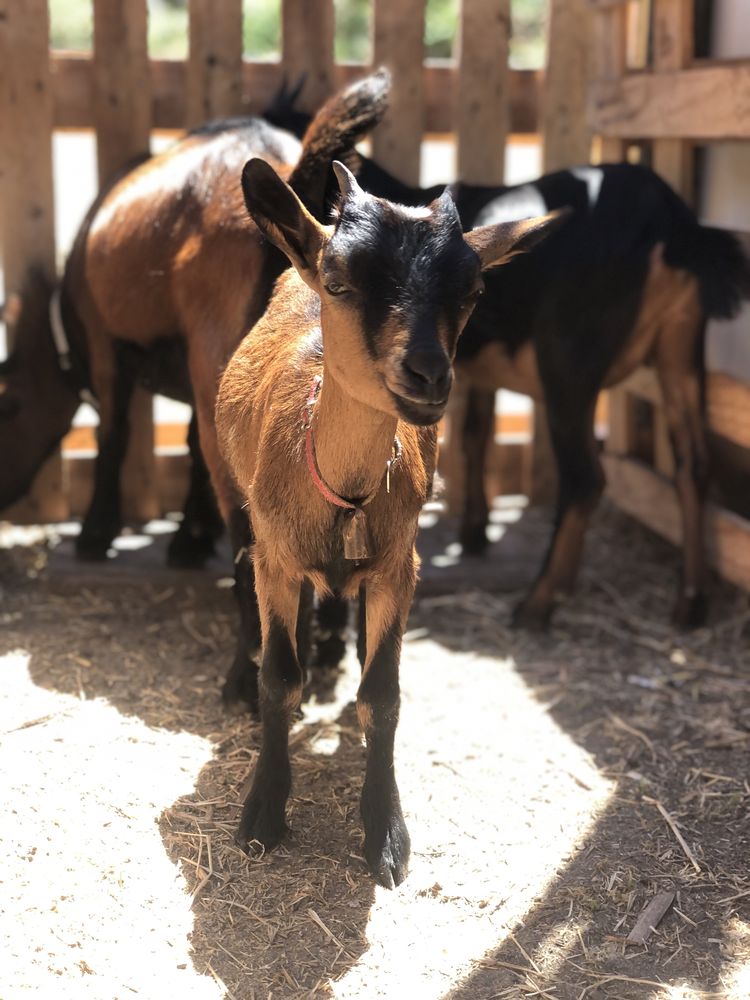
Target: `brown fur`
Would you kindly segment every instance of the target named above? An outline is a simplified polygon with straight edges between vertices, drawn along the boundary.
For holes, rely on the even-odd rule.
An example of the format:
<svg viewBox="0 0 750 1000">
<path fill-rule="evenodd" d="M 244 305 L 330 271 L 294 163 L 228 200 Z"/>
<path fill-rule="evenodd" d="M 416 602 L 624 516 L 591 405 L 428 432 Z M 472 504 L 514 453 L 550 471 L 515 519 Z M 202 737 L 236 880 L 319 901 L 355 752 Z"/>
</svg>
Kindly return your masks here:
<svg viewBox="0 0 750 1000">
<path fill-rule="evenodd" d="M 321 227 L 265 165 L 251 161 L 242 176 L 248 208 L 261 229 L 288 255 L 296 270 L 281 276 L 266 312 L 242 342 L 223 371 L 217 399 L 216 426 L 221 449 L 249 511 L 255 541 L 253 559 L 263 645 L 260 692 L 263 732 L 260 756 L 240 824 L 240 844 L 256 840 L 271 849 L 283 835 L 285 803 L 289 788 L 288 727 L 302 682 L 297 643 L 303 585 L 311 583 L 319 594 L 361 595 L 365 603 L 365 638 L 357 710 L 368 740 L 367 772 L 362 797 L 366 857 L 377 880 L 388 887 L 399 883 L 406 873 L 409 845 L 393 773 L 393 739 L 399 710 L 398 667 L 400 643 L 416 584 L 418 561 L 414 544 L 419 514 L 431 488 L 437 449 L 436 425 L 446 402 L 432 404 L 432 383 L 409 367 L 410 350 L 452 361 L 458 334 L 470 315 L 481 267 L 502 259 L 520 236 L 517 226 L 494 227 L 462 237 L 455 208 L 441 199 L 428 210 L 403 210 L 363 194 L 343 166 L 335 167 L 344 196 L 337 229 Z M 370 536 L 368 559 L 345 560 L 341 530 L 347 514 L 321 494 L 308 468 L 302 414 L 316 375 L 323 380 L 311 417 L 318 467 L 328 486 L 342 497 L 370 499 L 364 508 Z M 381 264 L 383 244 L 405 248 L 394 265 L 388 305 L 373 329 L 365 279 L 354 289 L 334 291 L 346 269 L 336 247 L 358 259 L 362 274 Z M 431 314 L 417 313 L 416 335 L 409 296 L 412 253 L 419 257 L 427 288 L 448 268 L 461 276 L 449 292 L 432 293 Z M 402 452 L 386 490 L 385 471 L 397 435 Z M 402 405 L 426 425 L 419 426 L 401 418 Z M 424 310 L 423 287 L 417 282 L 418 307 Z M 433 406 L 426 419 L 412 406 Z M 449 386 L 448 374 L 440 368 L 440 378 Z M 476 244 L 480 254 L 466 250 Z"/>
</svg>

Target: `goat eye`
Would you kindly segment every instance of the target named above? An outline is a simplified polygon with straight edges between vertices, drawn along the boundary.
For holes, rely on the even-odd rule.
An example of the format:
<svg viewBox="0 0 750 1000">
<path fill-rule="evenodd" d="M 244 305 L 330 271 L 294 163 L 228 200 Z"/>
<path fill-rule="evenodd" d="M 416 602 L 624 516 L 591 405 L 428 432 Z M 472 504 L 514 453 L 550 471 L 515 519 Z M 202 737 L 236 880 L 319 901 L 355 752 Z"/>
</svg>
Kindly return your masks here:
<svg viewBox="0 0 750 1000">
<path fill-rule="evenodd" d="M 325 285 L 325 288 L 328 293 L 334 296 L 339 296 L 350 290 L 346 286 L 336 281 L 331 281 Z"/>
</svg>

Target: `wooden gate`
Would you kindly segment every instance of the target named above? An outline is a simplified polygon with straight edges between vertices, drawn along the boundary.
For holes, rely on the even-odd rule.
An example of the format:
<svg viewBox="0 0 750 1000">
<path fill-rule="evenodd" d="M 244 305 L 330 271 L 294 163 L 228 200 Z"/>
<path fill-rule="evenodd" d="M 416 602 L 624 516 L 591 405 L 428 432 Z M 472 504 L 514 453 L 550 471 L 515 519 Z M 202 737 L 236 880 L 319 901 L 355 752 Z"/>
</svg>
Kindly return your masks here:
<svg viewBox="0 0 750 1000">
<path fill-rule="evenodd" d="M 650 159 L 653 167 L 691 203 L 695 200 L 693 145 L 729 139 L 750 139 L 750 60 L 723 62 L 694 58 L 695 0 L 588 0 L 595 12 L 595 75 L 590 94 L 590 124 L 601 137 L 602 160 L 623 160 L 635 146 Z M 677 543 L 682 535 L 676 494 L 670 480 L 674 470 L 659 388 L 652 368 L 642 368 L 609 395 L 609 435 L 604 459 L 609 484 L 608 493 L 618 505 L 657 532 Z M 707 409 L 713 462 L 736 480 L 744 479 L 745 517 L 719 502 L 709 505 L 707 520 L 708 543 L 714 566 L 726 578 L 750 590 L 750 499 L 750 385 L 727 375 L 709 372 L 707 379 Z M 748 234 L 738 234 L 749 245 Z"/>
<path fill-rule="evenodd" d="M 20 287 L 27 267 L 37 263 L 52 277 L 56 269 L 51 137 L 54 129 L 92 129 L 96 131 L 100 181 L 137 154 L 147 152 L 153 129 L 182 129 L 215 116 L 258 113 L 268 105 L 285 75 L 290 81 L 307 72 L 304 99 L 310 109 L 339 86 L 363 74 L 367 66 L 334 63 L 334 0 L 281 0 L 282 54 L 278 62 L 247 61 L 242 52 L 242 0 L 189 0 L 189 54 L 186 60 L 148 59 L 146 0 L 94 0 L 93 53 L 50 52 L 47 0 L 0 0 L 0 238 L 7 294 Z M 456 133 L 459 175 L 468 182 L 501 182 L 507 133 L 535 133 L 539 119 L 540 73 L 508 69 L 510 0 L 463 0 L 460 7 L 455 61 L 424 61 L 425 0 L 373 0 L 372 63 L 389 65 L 394 78 L 390 112 L 372 139 L 375 159 L 407 182 L 418 182 L 421 137 L 426 133 Z M 123 478 L 124 513 L 131 519 L 148 519 L 173 506 L 185 483 L 184 465 L 155 456 L 152 401 L 144 391 L 133 400 L 131 441 Z M 64 460 L 59 452 L 48 461 L 35 482 L 30 499 L 3 516 L 32 521 L 60 520 L 84 511 L 91 488 L 91 459 Z M 565 147 L 582 123 L 582 90 L 580 86 L 549 121 L 550 149 Z M 553 60 L 565 73 L 567 41 L 580 30 L 571 19 L 556 33 Z M 562 24 L 570 9 L 585 10 L 585 0 L 554 0 L 552 17 Z M 586 159 L 587 148 L 573 158 Z"/>
</svg>

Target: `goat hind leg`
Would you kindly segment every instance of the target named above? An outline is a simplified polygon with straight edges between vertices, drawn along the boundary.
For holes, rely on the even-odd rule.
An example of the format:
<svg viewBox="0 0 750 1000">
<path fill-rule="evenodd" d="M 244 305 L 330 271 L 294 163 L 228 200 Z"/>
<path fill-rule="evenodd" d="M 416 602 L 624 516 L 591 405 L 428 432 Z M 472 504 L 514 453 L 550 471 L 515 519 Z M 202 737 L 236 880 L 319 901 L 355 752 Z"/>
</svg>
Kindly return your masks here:
<svg viewBox="0 0 750 1000">
<path fill-rule="evenodd" d="M 196 417 L 193 412 L 188 430 L 188 443 L 191 461 L 190 483 L 182 520 L 168 547 L 167 558 L 168 565 L 179 568 L 201 568 L 206 560 L 215 554 L 215 542 L 221 535 L 224 527 L 210 482 L 209 473 L 201 451 Z"/>
<path fill-rule="evenodd" d="M 559 488 L 557 512 L 553 535 L 540 573 L 527 596 L 514 611 L 513 626 L 529 628 L 544 628 L 548 623 L 559 595 L 572 590 L 576 580 L 588 521 L 603 491 L 604 475 L 597 455 L 593 427 L 595 402 L 585 408 L 573 407 L 564 414 L 548 404 L 548 414 L 551 436 L 559 473 Z"/>
<path fill-rule="evenodd" d="M 77 558 L 85 560 L 105 560 L 108 549 L 121 530 L 120 475 L 129 440 L 129 407 L 135 384 L 135 371 L 133 361 L 117 351 L 109 384 L 96 386 L 100 405 L 100 422 L 98 436 L 98 451 L 95 463 L 93 495 L 75 545 Z"/>
<path fill-rule="evenodd" d="M 485 552 L 488 542 L 486 532 L 489 516 L 485 483 L 485 470 L 488 444 L 494 435 L 495 407 L 495 392 L 471 387 L 468 391 L 465 415 L 462 427 L 462 447 L 465 464 L 465 486 L 464 505 L 460 530 L 460 541 L 465 554 L 480 555 Z"/>
<path fill-rule="evenodd" d="M 702 322 L 696 307 L 692 312 L 686 311 L 667 329 L 661 331 L 657 347 L 657 368 L 663 395 L 664 409 L 675 461 L 675 482 L 681 510 L 683 533 L 683 562 L 681 583 L 672 618 L 678 626 L 689 628 L 703 625 L 708 610 L 707 577 L 704 534 L 705 502 L 708 474 L 708 457 L 706 441 L 701 363 L 702 347 Z"/>
</svg>

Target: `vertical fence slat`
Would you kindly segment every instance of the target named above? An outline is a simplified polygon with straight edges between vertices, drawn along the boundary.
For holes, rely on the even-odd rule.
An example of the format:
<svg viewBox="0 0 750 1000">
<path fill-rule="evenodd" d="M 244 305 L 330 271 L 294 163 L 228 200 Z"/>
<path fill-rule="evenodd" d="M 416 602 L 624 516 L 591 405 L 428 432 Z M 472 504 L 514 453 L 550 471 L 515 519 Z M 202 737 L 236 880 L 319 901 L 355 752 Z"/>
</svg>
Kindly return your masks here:
<svg viewBox="0 0 750 1000">
<path fill-rule="evenodd" d="M 587 0 L 551 0 L 547 34 L 547 57 L 542 114 L 543 160 L 544 171 L 548 172 L 588 162 L 590 157 L 591 133 L 586 120 L 587 89 L 590 78 L 591 44 L 591 11 Z"/>
<path fill-rule="evenodd" d="M 424 0 L 375 0 L 373 25 L 374 35 L 374 65 L 388 65 L 393 78 L 388 114 L 373 134 L 373 154 L 378 163 L 399 177 L 403 182 L 415 185 L 419 184 L 420 152 L 424 119 L 423 74 L 424 36 Z"/>
<path fill-rule="evenodd" d="M 94 7 L 94 105 L 99 181 L 104 184 L 112 173 L 140 154 L 148 152 L 150 139 L 151 94 L 147 44 L 147 17 L 146 0 L 96 0 Z M 121 475 L 121 492 L 124 516 L 144 521 L 159 515 L 155 474 L 153 403 L 152 396 L 139 388 L 135 392 L 129 411 L 130 429 L 129 447 Z"/>
<path fill-rule="evenodd" d="M 683 69 L 689 65 L 693 55 L 694 13 L 693 0 L 653 0 L 653 70 L 658 73 Z M 653 167 L 678 192 L 692 201 L 692 144 L 681 139 L 658 139 L 653 141 Z"/>
<path fill-rule="evenodd" d="M 334 28 L 335 20 L 333 0 L 317 0 L 313 3 L 296 0 L 282 0 L 282 60 L 285 74 L 290 85 L 294 86 L 301 76 L 305 75 L 305 84 L 298 103 L 301 108 L 308 111 L 315 111 L 330 95 L 334 88 Z"/>
<path fill-rule="evenodd" d="M 481 184 L 499 184 L 503 182 L 505 149 L 509 120 L 508 45 L 510 30 L 510 0 L 462 0 L 459 26 L 456 107 L 457 157 L 458 178 L 466 183 Z"/>
<path fill-rule="evenodd" d="M 2 252 L 6 294 L 22 287 L 27 270 L 32 264 L 41 268 L 52 281 L 55 276 L 54 202 L 52 163 L 52 101 L 49 60 L 49 24 L 46 0 L 0 0 L 0 196 L 3 202 Z M 61 457 L 58 450 L 44 465 L 35 479 L 26 507 L 29 517 L 39 521 L 60 520 L 68 516 L 67 501 L 63 491 Z"/>
<path fill-rule="evenodd" d="M 189 0 L 189 56 L 187 72 L 187 126 L 191 127 L 212 119 L 240 114 L 242 102 L 243 19 L 242 0 Z"/>
<path fill-rule="evenodd" d="M 655 73 L 679 70 L 688 66 L 693 57 L 694 41 L 694 0 L 653 0 L 653 68 Z M 680 194 L 692 201 L 693 192 L 692 143 L 681 139 L 658 139 L 653 141 L 652 154 L 652 163 L 655 170 Z M 674 473 L 674 464 L 666 418 L 663 407 L 656 406 L 653 411 L 654 431 L 654 466 L 661 474 L 672 477 Z"/>
<path fill-rule="evenodd" d="M 616 80 L 626 73 L 626 56 L 627 34 L 626 9 L 624 4 L 598 10 L 594 14 L 592 33 L 594 49 L 594 77 L 598 80 Z M 603 136 L 601 140 L 601 161 L 606 162 L 614 162 L 623 159 L 625 152 L 625 143 L 620 139 Z"/>
</svg>

